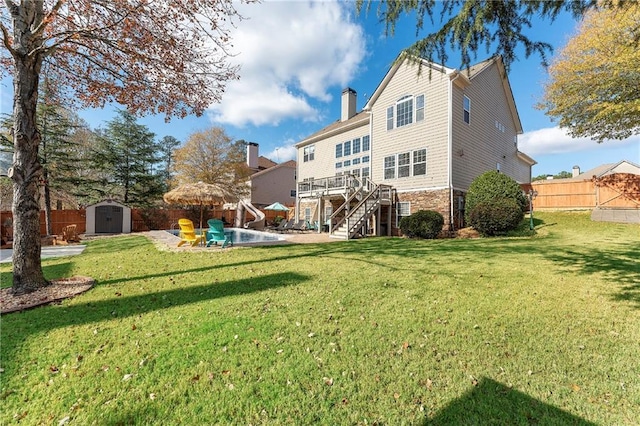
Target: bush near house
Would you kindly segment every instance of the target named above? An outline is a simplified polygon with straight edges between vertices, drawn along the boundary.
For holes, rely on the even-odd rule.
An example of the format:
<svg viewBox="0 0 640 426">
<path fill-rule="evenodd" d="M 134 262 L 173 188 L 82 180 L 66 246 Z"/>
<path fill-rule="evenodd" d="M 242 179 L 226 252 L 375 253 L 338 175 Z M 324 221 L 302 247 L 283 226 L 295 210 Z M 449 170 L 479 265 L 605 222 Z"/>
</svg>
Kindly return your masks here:
<svg viewBox="0 0 640 426">
<path fill-rule="evenodd" d="M 472 183 L 466 195 L 465 208 L 465 220 L 470 224 L 470 216 L 476 205 L 482 202 L 488 202 L 498 199 L 511 199 L 515 201 L 523 212 L 527 210 L 528 204 L 527 200 L 520 186 L 515 180 L 508 176 L 497 171 L 493 170 L 484 173 L 477 177 Z"/>
<path fill-rule="evenodd" d="M 444 224 L 444 218 L 439 212 L 427 210 L 420 210 L 407 217 L 402 218 L 399 225 L 403 234 L 410 238 L 433 239 L 440 233 Z"/>
<path fill-rule="evenodd" d="M 520 205 L 512 199 L 501 198 L 488 201 L 484 201 L 477 204 L 470 213 L 470 225 L 484 236 L 492 236 L 505 234 L 508 231 L 516 229 L 524 217 L 524 213 Z"/>
</svg>

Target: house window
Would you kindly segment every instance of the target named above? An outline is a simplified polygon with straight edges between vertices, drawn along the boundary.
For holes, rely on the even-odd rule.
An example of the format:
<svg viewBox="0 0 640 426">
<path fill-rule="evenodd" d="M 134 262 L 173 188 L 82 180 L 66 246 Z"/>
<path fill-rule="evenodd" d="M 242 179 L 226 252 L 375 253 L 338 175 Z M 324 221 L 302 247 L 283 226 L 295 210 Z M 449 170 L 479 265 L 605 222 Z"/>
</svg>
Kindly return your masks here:
<svg viewBox="0 0 640 426">
<path fill-rule="evenodd" d="M 355 165 L 360 164 L 361 159 L 359 158 L 354 158 L 352 161 L 352 165 Z"/>
<path fill-rule="evenodd" d="M 360 169 L 353 169 L 352 171 L 351 169 L 351 174 L 355 176 L 360 177 Z"/>
<path fill-rule="evenodd" d="M 341 158 L 342 156 L 342 143 L 340 143 L 335 146 L 335 158 Z"/>
<path fill-rule="evenodd" d="M 424 100 L 424 95 L 420 95 L 416 97 L 416 122 L 424 120 L 424 111 L 425 107 Z"/>
<path fill-rule="evenodd" d="M 370 176 L 370 168 L 368 167 L 364 167 L 360 170 L 362 170 L 362 178 L 366 178 Z"/>
<path fill-rule="evenodd" d="M 402 153 L 398 154 L 398 178 L 408 177 L 410 174 L 410 165 L 411 155 L 408 151 L 407 153 Z"/>
<path fill-rule="evenodd" d="M 315 160 L 314 159 L 315 145 L 312 145 L 304 147 L 303 152 L 303 162 L 307 162 Z"/>
<path fill-rule="evenodd" d="M 391 106 L 387 108 L 387 130 L 392 130 L 394 126 L 393 122 L 394 120 L 394 108 L 395 107 Z"/>
<path fill-rule="evenodd" d="M 384 179 L 394 179 L 395 177 L 395 155 L 391 155 L 393 156 L 388 156 L 384 158 Z"/>
<path fill-rule="evenodd" d="M 346 156 L 351 155 L 351 141 L 346 141 L 345 143 L 344 141 L 343 155 Z"/>
<path fill-rule="evenodd" d="M 426 149 L 421 149 L 419 150 L 413 151 L 413 176 L 422 175 L 426 175 Z"/>
<path fill-rule="evenodd" d="M 397 203 L 396 212 L 396 227 L 397 225 L 398 227 L 400 222 L 403 217 L 407 217 L 411 215 L 411 203 L 409 202 L 399 202 Z"/>
<path fill-rule="evenodd" d="M 311 213 L 311 208 L 309 207 L 305 207 L 304 213 L 305 219 L 305 221 L 309 222 L 312 220 Z"/>
<path fill-rule="evenodd" d="M 343 162 L 343 166 L 345 167 L 349 167 L 351 165 L 351 161 L 350 160 L 346 160 Z"/>
<path fill-rule="evenodd" d="M 357 138 L 352 141 L 352 154 L 356 154 L 360 152 L 361 146 L 361 139 L 359 138 Z"/>
<path fill-rule="evenodd" d="M 470 100 L 467 96 L 463 96 L 463 118 L 465 123 L 470 124 Z"/>
<path fill-rule="evenodd" d="M 362 159 L 362 163 L 368 163 L 370 160 L 370 156 L 366 155 L 368 156 L 363 156 Z"/>
<path fill-rule="evenodd" d="M 296 191 L 297 190 L 293 189 L 290 192 L 290 196 L 291 198 L 295 198 L 296 196 Z"/>
<path fill-rule="evenodd" d="M 365 152 L 369 151 L 370 149 L 370 137 L 367 135 L 362 138 L 362 151 Z"/>
<path fill-rule="evenodd" d="M 342 168 L 342 162 L 336 162 L 335 164 L 335 168 L 337 169 Z"/>
<path fill-rule="evenodd" d="M 407 95 L 400 99 L 396 104 L 396 127 L 401 127 L 413 123 L 413 96 Z"/>
</svg>

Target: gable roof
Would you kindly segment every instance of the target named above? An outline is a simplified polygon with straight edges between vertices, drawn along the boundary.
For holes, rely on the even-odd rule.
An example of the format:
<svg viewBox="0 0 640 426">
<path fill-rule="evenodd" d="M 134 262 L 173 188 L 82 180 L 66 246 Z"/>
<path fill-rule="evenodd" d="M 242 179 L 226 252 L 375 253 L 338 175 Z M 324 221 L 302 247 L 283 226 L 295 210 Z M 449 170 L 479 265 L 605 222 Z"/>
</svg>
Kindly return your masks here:
<svg viewBox="0 0 640 426">
<path fill-rule="evenodd" d="M 277 165 L 277 163 L 263 156 L 259 156 L 258 159 L 258 168 L 259 170 L 263 170 Z"/>
<path fill-rule="evenodd" d="M 467 72 L 471 81 L 482 73 L 491 68 L 494 63 L 498 69 L 499 74 L 502 79 L 502 84 L 509 109 L 511 113 L 515 126 L 517 134 L 522 134 L 523 132 L 522 124 L 518 113 L 510 83 L 501 56 L 495 56 L 469 67 Z"/>
<path fill-rule="evenodd" d="M 396 59 L 375 90 L 373 94 L 367 102 L 363 109 L 365 111 L 369 111 L 378 98 L 383 92 L 398 70 L 404 63 L 413 59 L 417 59 L 418 66 L 430 68 L 429 73 L 432 70 L 440 72 L 449 75 L 456 70 L 452 69 L 422 59 L 412 58 L 405 52 L 401 52 Z"/>
<path fill-rule="evenodd" d="M 277 164 L 275 166 L 262 170 L 251 175 L 250 178 L 251 179 L 258 176 L 262 176 L 266 174 L 270 173 L 276 170 L 284 167 L 287 168 L 296 168 L 296 161 L 294 160 L 290 160 L 288 161 L 283 163 Z"/>
<path fill-rule="evenodd" d="M 362 111 L 345 121 L 338 120 L 332 123 L 320 130 L 314 133 L 295 145 L 297 149 L 299 148 L 312 143 L 320 139 L 322 139 L 365 125 L 369 124 L 370 116 L 368 112 Z"/>
<path fill-rule="evenodd" d="M 633 174 L 640 174 L 640 166 L 632 162 L 626 160 L 622 160 L 616 163 L 604 164 L 591 169 L 579 174 L 576 178 L 572 179 L 580 180 L 591 179 L 594 175 L 598 178 L 607 175 L 617 173 L 620 171 L 615 170 L 622 167 L 636 172 Z M 621 173 L 627 173 L 625 170 Z"/>
</svg>

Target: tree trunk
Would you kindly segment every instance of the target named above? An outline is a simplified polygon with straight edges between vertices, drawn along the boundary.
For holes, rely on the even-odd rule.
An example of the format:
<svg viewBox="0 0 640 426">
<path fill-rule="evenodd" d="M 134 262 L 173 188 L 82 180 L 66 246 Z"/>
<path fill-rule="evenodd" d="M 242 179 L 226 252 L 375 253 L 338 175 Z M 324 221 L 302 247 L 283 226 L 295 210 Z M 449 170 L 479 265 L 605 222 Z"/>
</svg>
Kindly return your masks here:
<svg viewBox="0 0 640 426">
<path fill-rule="evenodd" d="M 44 196 L 45 221 L 47 237 L 53 234 L 52 229 L 52 224 L 51 209 L 52 211 L 51 202 L 51 192 L 48 181 L 48 174 L 46 166 L 43 169 L 43 175 L 44 184 L 43 188 Z"/>
<path fill-rule="evenodd" d="M 36 113 L 39 79 L 42 61 L 42 37 L 32 32 L 32 28 L 36 28 L 43 18 L 42 8 L 44 3 L 38 1 L 23 2 L 17 14 L 13 15 L 15 48 L 13 55 L 15 69 L 14 82 L 14 101 L 13 105 L 14 119 L 14 160 L 9 174 L 13 182 L 13 203 L 12 207 L 14 230 L 13 255 L 13 294 L 22 294 L 34 291 L 50 284 L 45 280 L 41 265 L 40 215 L 38 182 L 42 174 L 42 168 L 38 159 L 38 149 L 41 137 L 37 128 Z"/>
</svg>

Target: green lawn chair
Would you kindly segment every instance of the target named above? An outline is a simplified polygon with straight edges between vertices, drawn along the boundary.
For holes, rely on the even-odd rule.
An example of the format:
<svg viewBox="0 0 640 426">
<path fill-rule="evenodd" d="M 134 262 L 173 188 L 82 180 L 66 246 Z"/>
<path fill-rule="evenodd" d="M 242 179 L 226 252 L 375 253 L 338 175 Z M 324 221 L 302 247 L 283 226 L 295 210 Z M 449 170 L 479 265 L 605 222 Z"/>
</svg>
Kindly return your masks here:
<svg viewBox="0 0 640 426">
<path fill-rule="evenodd" d="M 218 242 L 222 244 L 222 248 L 233 245 L 231 238 L 225 234 L 224 229 L 224 224 L 221 220 L 215 219 L 210 219 L 207 221 L 209 228 L 206 233 L 206 246 L 209 247 L 213 244 L 218 246 Z"/>
</svg>

